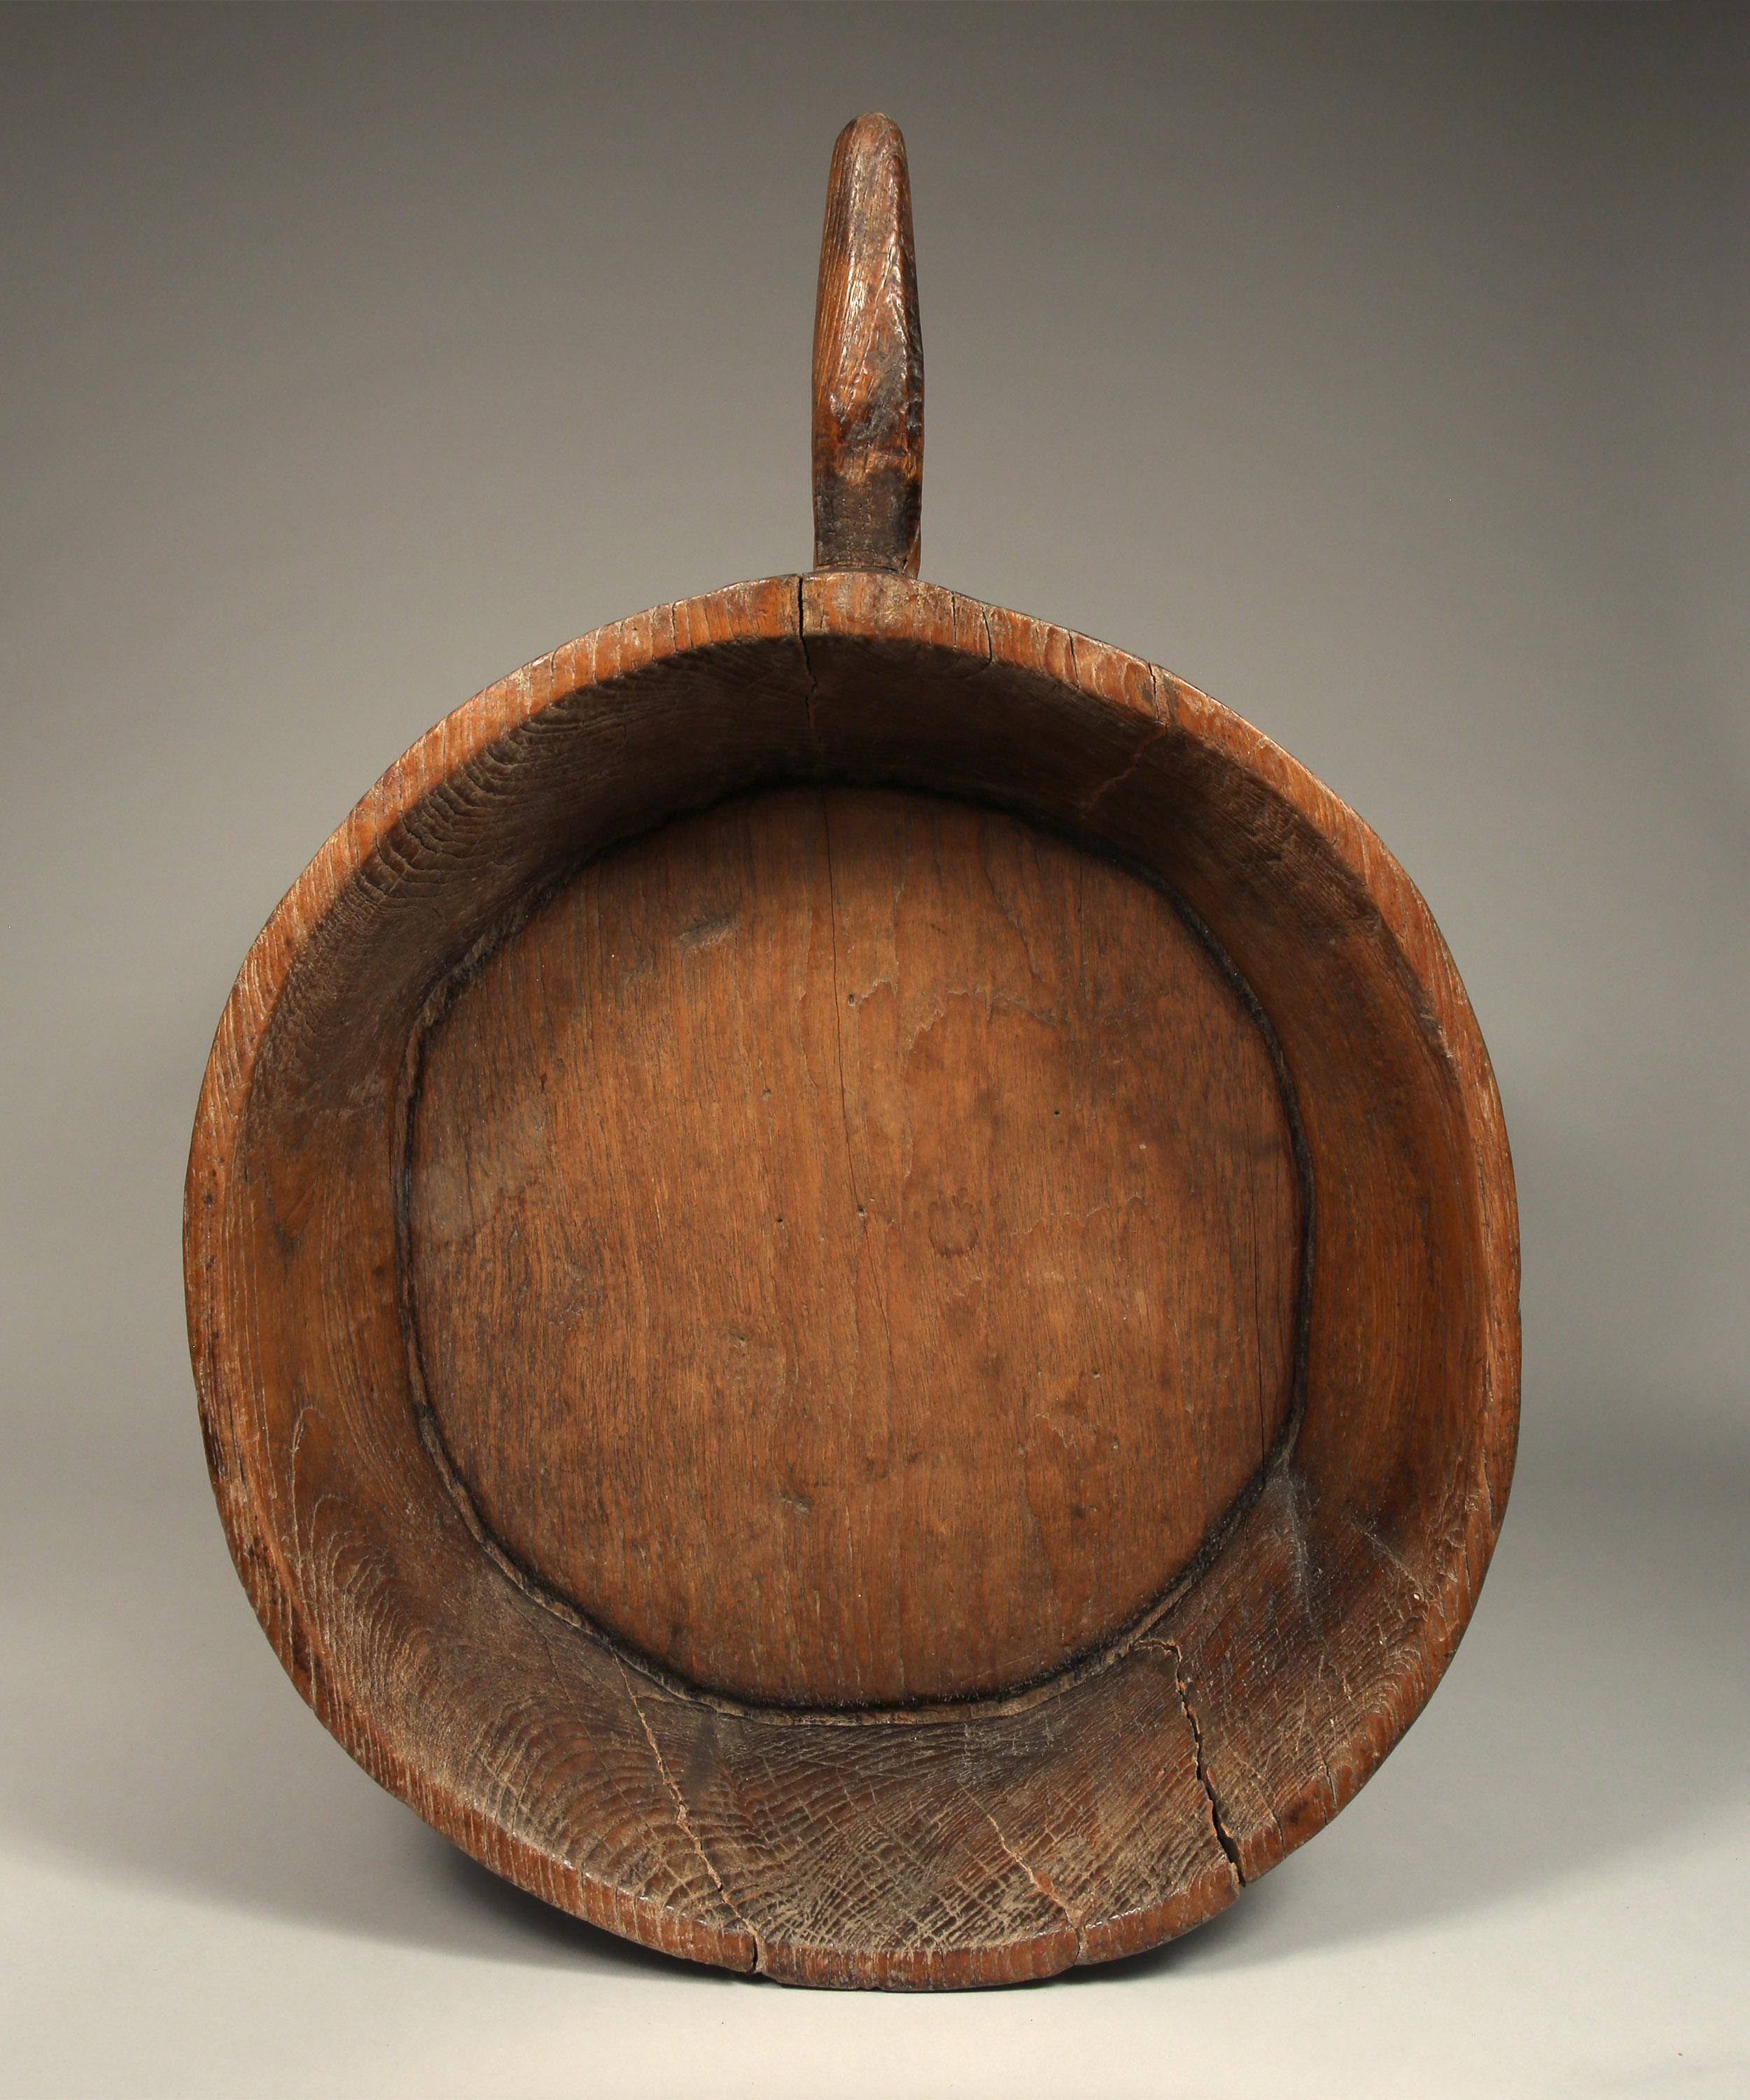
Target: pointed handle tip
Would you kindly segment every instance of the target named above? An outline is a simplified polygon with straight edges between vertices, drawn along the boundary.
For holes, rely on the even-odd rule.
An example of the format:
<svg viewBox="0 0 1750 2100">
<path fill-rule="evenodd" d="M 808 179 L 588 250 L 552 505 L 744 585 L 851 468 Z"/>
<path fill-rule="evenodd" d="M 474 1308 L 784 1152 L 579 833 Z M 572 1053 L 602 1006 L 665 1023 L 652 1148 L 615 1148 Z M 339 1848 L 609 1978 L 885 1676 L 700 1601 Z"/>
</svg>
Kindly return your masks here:
<svg viewBox="0 0 1750 2100">
<path fill-rule="evenodd" d="M 822 240 L 814 342 L 813 441 L 816 567 L 918 573 L 921 518 L 923 377 L 908 170 L 902 135 L 890 118 L 873 112 L 854 119 L 840 134 L 831 160 Z"/>
</svg>

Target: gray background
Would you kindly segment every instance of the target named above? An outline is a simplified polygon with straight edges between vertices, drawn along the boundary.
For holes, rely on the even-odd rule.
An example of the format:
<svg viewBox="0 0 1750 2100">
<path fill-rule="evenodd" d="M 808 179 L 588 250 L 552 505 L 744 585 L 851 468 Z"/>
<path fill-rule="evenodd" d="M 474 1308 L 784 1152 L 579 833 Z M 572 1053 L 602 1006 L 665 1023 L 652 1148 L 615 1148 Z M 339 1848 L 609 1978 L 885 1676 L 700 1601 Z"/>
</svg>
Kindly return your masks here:
<svg viewBox="0 0 1750 2100">
<path fill-rule="evenodd" d="M 10 2090 L 29 2096 L 936 2092 L 1474 2096 L 1747 2090 L 1746 1489 L 1750 1193 L 1746 452 L 1747 17 L 1664 10 L 578 9 L 0 14 L 3 183 L 4 1237 L 0 1974 Z M 935 2001 L 813 1996 L 681 1969 L 548 1913 L 465 1862 L 350 1766 L 284 1682 L 231 1574 L 205 1479 L 182 1331 L 179 1184 L 201 1068 L 232 973 L 280 892 L 383 765 L 469 691 L 565 638 L 658 600 L 807 562 L 806 387 L 818 212 L 833 135 L 862 108 L 899 119 L 911 147 L 930 386 L 924 573 L 1153 655 L 1265 726 L 1368 816 L 1422 884 L 1456 951 L 1498 1065 L 1523 1202 L 1527 1345 L 1522 1463 L 1499 1556 L 1466 1643 L 1425 1720 L 1340 1822 L 1206 1930 L 1151 1957 L 1047 1988 Z"/>
</svg>

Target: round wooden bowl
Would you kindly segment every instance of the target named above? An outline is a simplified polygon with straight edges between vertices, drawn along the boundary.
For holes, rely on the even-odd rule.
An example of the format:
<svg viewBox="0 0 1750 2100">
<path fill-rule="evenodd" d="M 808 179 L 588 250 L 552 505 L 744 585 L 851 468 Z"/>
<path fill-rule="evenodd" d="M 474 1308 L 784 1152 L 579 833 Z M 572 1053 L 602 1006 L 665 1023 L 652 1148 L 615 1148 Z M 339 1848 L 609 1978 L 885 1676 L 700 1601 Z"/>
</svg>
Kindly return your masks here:
<svg viewBox="0 0 1750 2100">
<path fill-rule="evenodd" d="M 816 567 L 647 612 L 548 655 L 456 711 L 395 765 L 298 880 L 244 964 L 208 1066 L 189 1168 L 186 1255 L 191 1335 L 214 1482 L 240 1573 L 285 1667 L 327 1727 L 372 1775 L 483 1863 L 565 1909 L 672 1953 L 804 1983 L 931 1988 L 1029 1979 L 1142 1948 L 1203 1921 L 1344 1806 L 1422 1706 L 1464 1629 L 1495 1539 L 1511 1471 L 1517 1410 L 1517 1233 L 1508 1150 L 1485 1050 L 1447 951 L 1417 890 L 1361 821 L 1263 735 L 1163 670 L 1080 636 L 915 581 L 922 394 L 903 148 L 885 119 L 862 119 L 840 139 L 829 198 L 816 351 Z"/>
</svg>

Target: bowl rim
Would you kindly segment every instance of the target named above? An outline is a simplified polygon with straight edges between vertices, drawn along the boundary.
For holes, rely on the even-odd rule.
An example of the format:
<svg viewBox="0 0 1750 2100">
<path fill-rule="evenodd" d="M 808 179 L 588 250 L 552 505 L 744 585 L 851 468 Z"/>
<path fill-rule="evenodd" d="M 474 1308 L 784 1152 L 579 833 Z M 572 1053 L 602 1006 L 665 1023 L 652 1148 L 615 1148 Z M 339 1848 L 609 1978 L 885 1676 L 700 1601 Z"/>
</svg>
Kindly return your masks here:
<svg viewBox="0 0 1750 2100">
<path fill-rule="evenodd" d="M 665 604 L 599 629 L 525 665 L 455 708 L 389 766 L 289 889 L 246 956 L 221 1017 L 203 1081 L 188 1163 L 184 1220 L 185 1278 L 191 1344 L 210 1471 L 232 1558 L 266 1631 L 299 1688 L 314 1705 L 305 1604 L 249 1492 L 249 1450 L 236 1430 L 245 1396 L 230 1390 L 224 1335 L 231 1310 L 210 1281 L 256 1064 L 299 955 L 403 819 L 491 746 L 551 708 L 687 654 L 744 642 L 906 642 L 1074 687 L 1127 729 L 1126 761 L 1089 802 L 1089 810 L 1170 733 L 1252 774 L 1310 827 L 1378 914 L 1378 929 L 1415 985 L 1458 1088 L 1466 1154 L 1474 1165 L 1484 1264 L 1480 1497 L 1469 1497 L 1430 1617 L 1424 1663 L 1381 1739 L 1369 1749 L 1241 1880 L 1250 1880 L 1334 1815 L 1401 1736 L 1437 1683 L 1470 1617 L 1499 1532 L 1516 1449 L 1519 1357 L 1518 1222 L 1510 1158 L 1496 1083 L 1480 1032 L 1445 942 L 1414 885 L 1369 827 L 1297 761 L 1240 717 L 1153 664 L 1087 637 L 898 575 L 837 572 L 769 578 Z M 466 1802 L 445 1802 L 377 1732 L 368 1702 L 325 1677 L 320 1717 L 372 1775 L 485 1863 L 551 1900 L 652 1946 L 738 1967 L 760 1965 L 761 1956 L 699 1922 L 688 1929 L 635 1894 L 601 1886 L 556 1890 L 548 1862 L 518 1855 L 519 1838 L 483 1831 Z M 1219 1903 L 1157 1923 L 1174 1931 L 1198 1921 Z M 1096 1949 L 1078 1939 L 1074 1961 L 1132 1950 L 1128 1943 Z M 1005 1981 L 1000 1974 L 924 1980 Z M 1144 1930 L 1136 1946 L 1169 1935 Z"/>
</svg>

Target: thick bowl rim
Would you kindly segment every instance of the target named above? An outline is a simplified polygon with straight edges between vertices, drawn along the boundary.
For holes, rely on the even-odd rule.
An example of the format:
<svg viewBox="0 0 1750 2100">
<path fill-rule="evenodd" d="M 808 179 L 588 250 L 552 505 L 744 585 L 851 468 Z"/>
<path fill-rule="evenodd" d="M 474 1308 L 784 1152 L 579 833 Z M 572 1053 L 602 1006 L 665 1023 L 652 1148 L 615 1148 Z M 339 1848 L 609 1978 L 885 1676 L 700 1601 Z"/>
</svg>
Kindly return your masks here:
<svg viewBox="0 0 1750 2100">
<path fill-rule="evenodd" d="M 185 1277 L 192 1351 L 214 1489 L 234 1561 L 265 1630 L 300 1689 L 314 1705 L 304 1600 L 253 1510 L 218 1341 L 231 1310 L 209 1280 L 257 1061 L 298 956 L 366 865 L 412 812 L 485 750 L 552 708 L 669 660 L 736 642 L 784 640 L 915 643 L 1072 686 L 1135 726 L 1136 756 L 1170 730 L 1251 774 L 1310 827 L 1378 913 L 1379 929 L 1416 985 L 1459 1087 L 1466 1155 L 1474 1162 L 1488 1275 L 1483 1306 L 1484 1418 L 1478 1425 L 1483 1496 L 1466 1500 L 1462 1535 L 1455 1538 L 1422 1683 L 1411 1685 L 1378 1749 L 1281 1843 L 1278 1858 L 1335 1813 L 1416 1718 L 1467 1623 L 1499 1532 L 1515 1454 L 1519 1398 L 1518 1226 L 1511 1166 L 1497 1090 L 1481 1034 L 1445 943 L 1417 888 L 1369 827 L 1298 761 L 1237 715 L 1151 664 L 1084 636 L 901 576 L 834 574 L 767 579 L 659 607 L 598 629 L 516 670 L 449 713 L 384 772 L 294 881 L 249 951 L 223 1012 L 203 1081 L 189 1162 L 185 1207 Z M 486 1864 L 598 1923 L 668 1951 L 747 1967 L 753 1962 L 636 1895 L 602 1885 L 555 1891 L 546 1862 L 518 1859 L 517 1838 L 483 1832 L 467 1803 L 446 1802 L 377 1732 L 368 1705 L 326 1677 L 318 1712 L 333 1733 L 381 1781 Z M 1002 1981 L 1002 1974 L 971 1974 L 928 1980 Z"/>
</svg>

